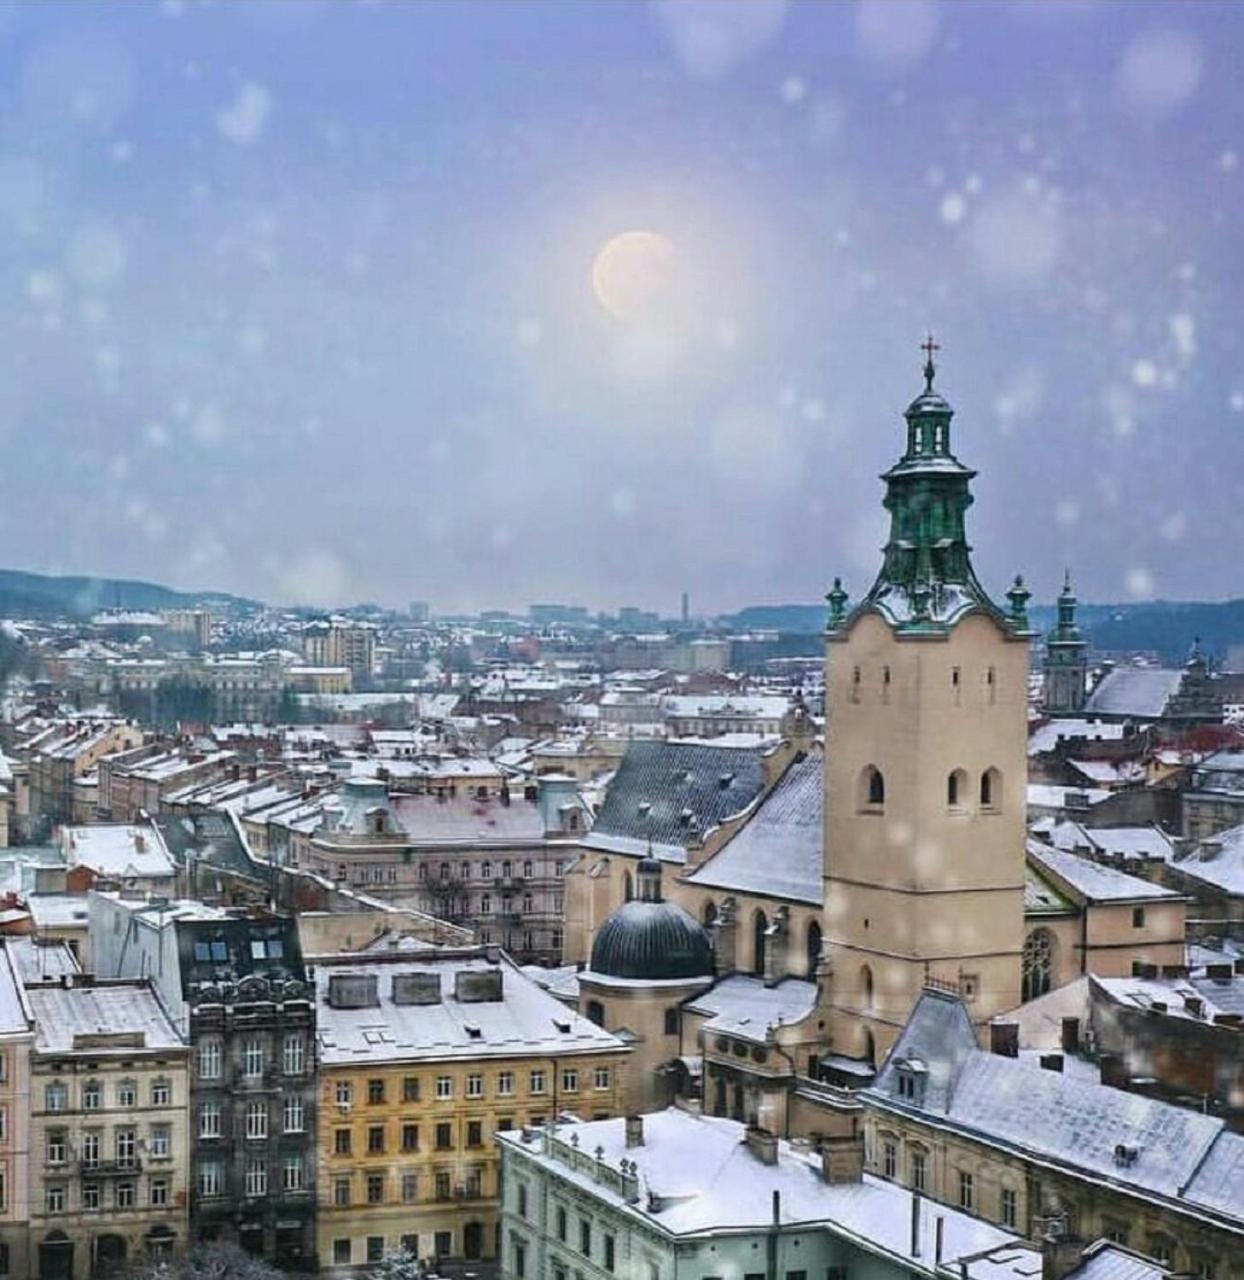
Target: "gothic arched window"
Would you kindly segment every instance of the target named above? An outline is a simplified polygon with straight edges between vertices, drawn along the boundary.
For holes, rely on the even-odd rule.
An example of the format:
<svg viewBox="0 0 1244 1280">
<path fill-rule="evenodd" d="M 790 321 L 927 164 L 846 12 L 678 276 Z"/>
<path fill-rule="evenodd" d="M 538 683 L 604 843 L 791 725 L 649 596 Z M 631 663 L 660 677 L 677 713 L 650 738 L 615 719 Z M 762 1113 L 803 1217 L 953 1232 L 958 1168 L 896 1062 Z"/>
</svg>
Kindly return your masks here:
<svg viewBox="0 0 1244 1280">
<path fill-rule="evenodd" d="M 967 802 L 968 790 L 968 777 L 965 771 L 961 769 L 956 769 L 948 775 L 947 784 L 947 805 L 952 808 L 960 807 Z"/>
<path fill-rule="evenodd" d="M 982 774 L 980 782 L 980 804 L 982 809 L 997 813 L 1001 808 L 1002 790 L 1002 776 L 999 770 L 991 767 Z"/>
<path fill-rule="evenodd" d="M 1053 935 L 1046 929 L 1037 929 L 1028 935 L 1024 944 L 1022 956 L 1022 998 L 1025 1002 L 1037 998 L 1050 990 L 1052 978 L 1054 945 Z"/>
<path fill-rule="evenodd" d="M 863 1008 L 867 1011 L 871 1011 L 874 1003 L 874 982 L 871 968 L 867 965 L 862 965 L 859 973 L 861 997 Z"/>
<path fill-rule="evenodd" d="M 702 911 L 702 923 L 706 928 L 714 925 L 717 919 L 718 913 L 715 903 L 709 899 L 704 905 Z"/>
<path fill-rule="evenodd" d="M 860 776 L 859 787 L 859 808 L 864 809 L 878 809 L 885 805 L 885 784 L 883 775 L 875 766 L 870 764 L 864 768 Z"/>
<path fill-rule="evenodd" d="M 766 936 L 768 925 L 765 913 L 758 910 L 753 919 L 753 971 L 758 975 L 763 975 L 765 970 L 767 940 Z"/>
</svg>

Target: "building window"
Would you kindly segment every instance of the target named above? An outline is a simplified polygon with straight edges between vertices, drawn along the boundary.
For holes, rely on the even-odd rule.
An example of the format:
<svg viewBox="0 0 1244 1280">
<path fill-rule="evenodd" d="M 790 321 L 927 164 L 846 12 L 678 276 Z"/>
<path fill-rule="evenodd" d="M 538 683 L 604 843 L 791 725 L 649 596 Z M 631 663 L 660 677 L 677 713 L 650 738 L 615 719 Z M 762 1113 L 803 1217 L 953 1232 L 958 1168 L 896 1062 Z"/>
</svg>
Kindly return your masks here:
<svg viewBox="0 0 1244 1280">
<path fill-rule="evenodd" d="M 677 1007 L 669 1007 L 664 1010 L 664 1031 L 667 1036 L 676 1036 L 679 1032 L 679 1011 Z"/>
<path fill-rule="evenodd" d="M 385 1241 L 383 1236 L 368 1236 L 366 1242 L 366 1257 L 368 1262 L 378 1262 L 383 1259 Z"/>
<path fill-rule="evenodd" d="M 369 1127 L 367 1133 L 367 1151 L 368 1155 L 383 1154 L 385 1149 L 385 1129 L 383 1125 Z"/>
<path fill-rule="evenodd" d="M 958 1173 L 958 1207 L 966 1211 L 971 1212 L 974 1206 L 974 1194 L 973 1175 L 969 1172 L 960 1169 Z"/>
<path fill-rule="evenodd" d="M 284 1156 L 283 1165 L 283 1187 L 286 1192 L 297 1192 L 303 1190 L 304 1184 L 304 1162 L 301 1154 L 292 1154 Z"/>
<path fill-rule="evenodd" d="M 1002 796 L 1002 777 L 1000 771 L 995 768 L 989 768 L 982 774 L 980 782 L 980 805 L 983 810 L 990 813 L 996 813 L 1000 811 Z"/>
<path fill-rule="evenodd" d="M 447 1122 L 437 1123 L 435 1130 L 435 1144 L 437 1150 L 447 1150 L 452 1149 L 452 1125 Z"/>
<path fill-rule="evenodd" d="M 562 1086 L 563 1092 L 570 1093 L 578 1093 L 578 1072 L 574 1069 L 564 1069 L 562 1076 Z"/>
<path fill-rule="evenodd" d="M 61 1164 L 65 1162 L 67 1157 L 66 1131 L 62 1129 L 52 1129 L 47 1131 L 46 1140 L 46 1163 L 51 1164 Z"/>
<path fill-rule="evenodd" d="M 580 1252 L 589 1257 L 591 1256 L 591 1223 L 586 1219 L 580 1217 L 579 1224 L 579 1248 Z"/>
<path fill-rule="evenodd" d="M 90 1081 L 83 1085 L 82 1096 L 82 1110 L 91 1111 L 99 1110 L 102 1105 L 102 1089 L 99 1081 Z"/>
<path fill-rule="evenodd" d="M 1001 1189 L 1000 1207 L 1002 1224 L 1009 1229 L 1015 1229 L 1017 1224 L 1017 1196 L 1015 1190 L 1005 1187 Z"/>
<path fill-rule="evenodd" d="M 437 1200 L 443 1201 L 451 1198 L 451 1185 L 450 1174 L 446 1171 L 442 1170 L 435 1173 L 435 1193 Z"/>
<path fill-rule="evenodd" d="M 1132 914 L 1132 926 L 1139 929 L 1145 927 L 1145 907 L 1133 907 Z"/>
<path fill-rule="evenodd" d="M 45 1086 L 45 1109 L 49 1112 L 62 1112 L 67 1110 L 68 1102 L 67 1086 L 61 1082 L 53 1082 Z"/>
<path fill-rule="evenodd" d="M 603 1263 L 605 1270 L 612 1272 L 615 1266 L 615 1238 L 609 1234 L 603 1234 L 602 1239 Z"/>
<path fill-rule="evenodd" d="M 336 1083 L 335 1092 L 335 1096 L 336 1102 L 339 1107 L 348 1108 L 352 1101 L 352 1083 L 349 1081 L 341 1080 Z"/>
<path fill-rule="evenodd" d="M 46 1187 L 45 1199 L 46 1211 L 50 1214 L 65 1212 L 66 1196 L 66 1187 L 62 1184 L 51 1184 Z"/>
<path fill-rule="evenodd" d="M 408 1122 L 402 1125 L 401 1138 L 401 1147 L 403 1152 L 416 1152 L 419 1148 L 419 1125 Z"/>
<path fill-rule="evenodd" d="M 351 1200 L 350 1187 L 351 1179 L 347 1176 L 340 1176 L 333 1179 L 333 1204 L 338 1207 L 345 1207 L 349 1205 Z"/>
<path fill-rule="evenodd" d="M 593 1078 L 593 1084 L 595 1089 L 600 1090 L 607 1090 L 610 1086 L 611 1081 L 610 1077 L 611 1073 L 608 1067 L 599 1066 L 594 1069 Z"/>
<path fill-rule="evenodd" d="M 1050 990 L 1052 980 L 1053 936 L 1048 929 L 1036 929 L 1025 938 L 1022 956 L 1022 998 L 1026 1002 L 1045 994 Z"/>
<path fill-rule="evenodd" d="M 892 1180 L 897 1176 L 897 1144 L 890 1139 L 883 1142 L 883 1152 L 882 1173 L 885 1178 Z"/>
<path fill-rule="evenodd" d="M 116 1130 L 114 1137 L 115 1160 L 119 1166 L 129 1166 L 134 1164 L 136 1157 L 137 1141 L 135 1129 L 128 1127 Z"/>
<path fill-rule="evenodd" d="M 865 811 L 880 811 L 885 805 L 885 787 L 884 778 L 880 770 L 872 765 L 867 765 L 861 773 L 858 791 L 859 796 L 858 807 Z"/>
<path fill-rule="evenodd" d="M 299 1075 L 303 1073 L 305 1060 L 304 1043 L 302 1035 L 298 1033 L 291 1033 L 284 1036 L 282 1057 L 283 1063 L 283 1070 L 286 1075 Z"/>
<path fill-rule="evenodd" d="M 383 1078 L 373 1078 L 368 1081 L 367 1097 L 368 1105 L 384 1105 L 386 1095 L 385 1082 Z"/>
<path fill-rule="evenodd" d="M 567 1237 L 567 1213 L 565 1207 L 557 1206 L 555 1213 L 555 1230 L 559 1241 L 565 1242 Z"/>
<path fill-rule="evenodd" d="M 169 1081 L 161 1079 L 152 1082 L 151 1089 L 151 1105 L 159 1107 L 169 1106 L 171 1101 L 171 1086 Z"/>
<path fill-rule="evenodd" d="M 469 1148 L 477 1148 L 482 1147 L 483 1143 L 482 1130 L 482 1122 L 478 1121 L 468 1121 L 467 1130 L 466 1146 Z"/>
<path fill-rule="evenodd" d="M 472 1073 L 467 1076 L 466 1085 L 467 1098 L 479 1098 L 484 1096 L 484 1082 L 482 1074 Z"/>
<path fill-rule="evenodd" d="M 165 1125 L 157 1125 L 151 1127 L 149 1142 L 150 1155 L 154 1159 L 166 1159 L 170 1156 L 171 1133 L 169 1126 Z"/>
<path fill-rule="evenodd" d="M 438 1076 L 436 1082 L 436 1098 L 439 1100 L 447 1100 L 453 1098 L 453 1079 L 449 1076 Z"/>
<path fill-rule="evenodd" d="M 543 1069 L 531 1070 L 530 1077 L 530 1093 L 537 1095 L 544 1095 L 546 1087 L 546 1076 Z"/>
<path fill-rule="evenodd" d="M 222 1048 L 219 1041 L 204 1041 L 200 1044 L 198 1057 L 200 1078 L 207 1080 L 219 1079 L 221 1074 L 222 1056 Z"/>
<path fill-rule="evenodd" d="M 402 1198 L 403 1202 L 408 1204 L 417 1202 L 418 1196 L 418 1177 L 416 1173 L 410 1172 L 403 1172 L 401 1183 Z"/>
<path fill-rule="evenodd" d="M 405 1077 L 403 1080 L 403 1102 L 419 1102 L 420 1094 L 419 1081 L 417 1077 Z"/>
<path fill-rule="evenodd" d="M 262 1101 L 253 1101 L 247 1103 L 245 1114 L 245 1135 L 247 1139 L 265 1139 L 268 1135 L 268 1116 L 266 1102 Z"/>
<path fill-rule="evenodd" d="M 169 1203 L 169 1185 L 166 1179 L 152 1179 L 149 1188 L 149 1200 L 152 1207 L 167 1207 Z"/>
<path fill-rule="evenodd" d="M 264 1067 L 264 1053 L 262 1041 L 256 1038 L 251 1038 L 246 1041 L 244 1049 L 244 1074 L 251 1079 L 262 1075 Z"/>
<path fill-rule="evenodd" d="M 381 1173 L 368 1173 L 366 1180 L 366 1199 L 368 1204 L 380 1204 L 384 1202 L 384 1191 L 385 1175 Z"/>
<path fill-rule="evenodd" d="M 287 1133 L 303 1132 L 305 1123 L 304 1101 L 300 1094 L 290 1094 L 285 1096 L 282 1109 L 283 1131 Z"/>
<path fill-rule="evenodd" d="M 335 1265 L 349 1265 L 351 1261 L 351 1247 L 352 1243 L 349 1238 L 336 1238 L 333 1242 L 333 1261 Z"/>
<path fill-rule="evenodd" d="M 82 1206 L 84 1210 L 98 1210 L 101 1206 L 102 1200 L 100 1183 L 84 1183 L 82 1189 Z"/>
<path fill-rule="evenodd" d="M 526 1246 L 522 1240 L 515 1238 L 513 1246 L 514 1272 L 518 1280 L 524 1280 L 526 1273 Z"/>
<path fill-rule="evenodd" d="M 498 1074 L 497 1081 L 497 1092 L 499 1096 L 511 1096 L 514 1091 L 514 1074 L 510 1071 L 503 1071 Z"/>
<path fill-rule="evenodd" d="M 127 1180 L 116 1183 L 115 1192 L 115 1201 L 117 1209 L 132 1209 L 136 1201 L 136 1188 L 134 1182 Z"/>
<path fill-rule="evenodd" d="M 87 1168 L 94 1168 L 99 1164 L 100 1154 L 100 1135 L 98 1131 L 89 1131 L 83 1134 L 81 1145 L 82 1164 Z"/>
<path fill-rule="evenodd" d="M 137 1088 L 134 1081 L 122 1081 L 117 1088 L 117 1105 L 123 1109 L 134 1109 L 137 1104 Z"/>
<path fill-rule="evenodd" d="M 222 1194 L 223 1174 L 223 1167 L 220 1162 L 213 1160 L 199 1162 L 198 1170 L 198 1191 L 200 1196 L 207 1198 L 216 1197 Z"/>
<path fill-rule="evenodd" d="M 219 1102 L 211 1101 L 202 1103 L 199 1109 L 199 1138 L 219 1138 L 221 1134 L 221 1106 Z"/>
<path fill-rule="evenodd" d="M 911 1184 L 914 1191 L 924 1193 L 927 1188 L 927 1167 L 926 1154 L 922 1151 L 912 1151 L 911 1160 Z"/>
<path fill-rule="evenodd" d="M 957 808 L 963 803 L 966 797 L 968 780 L 967 775 L 961 768 L 949 773 L 947 780 L 947 806 L 953 808 Z"/>
<path fill-rule="evenodd" d="M 339 1156 L 351 1154 L 351 1129 L 339 1128 L 334 1131 L 334 1153 Z"/>
</svg>

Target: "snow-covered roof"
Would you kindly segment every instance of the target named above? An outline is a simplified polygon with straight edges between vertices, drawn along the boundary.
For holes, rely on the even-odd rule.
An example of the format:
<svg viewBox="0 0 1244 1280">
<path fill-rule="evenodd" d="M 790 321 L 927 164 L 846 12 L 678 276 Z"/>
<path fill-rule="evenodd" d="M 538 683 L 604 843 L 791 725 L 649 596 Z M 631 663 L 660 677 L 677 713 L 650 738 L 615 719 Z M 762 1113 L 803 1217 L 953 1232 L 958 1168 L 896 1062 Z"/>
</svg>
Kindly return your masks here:
<svg viewBox="0 0 1244 1280">
<path fill-rule="evenodd" d="M 381 960 L 322 958 L 315 963 L 320 1060 L 327 1065 L 376 1061 L 442 1060 L 592 1053 L 623 1048 L 615 1036 L 570 1010 L 505 958 L 493 961 L 480 951 L 449 956 L 434 953 Z M 328 1002 L 332 978 L 350 976 L 376 979 L 376 1003 L 360 1008 L 335 1007 Z M 394 1003 L 394 978 L 421 974 L 440 981 L 440 992 L 436 1003 Z M 500 976 L 501 999 L 461 1001 L 455 993 L 459 974 L 483 976 L 490 973 Z"/>
<path fill-rule="evenodd" d="M 1179 874 L 1201 882 L 1222 892 L 1244 896 L 1244 824 L 1222 832 L 1202 842 L 1190 856 L 1174 861 L 1170 864 Z"/>
<path fill-rule="evenodd" d="M 688 1011 L 710 1015 L 704 1030 L 725 1033 L 762 1043 L 767 1042 L 769 1030 L 801 1021 L 814 1011 L 817 1000 L 816 984 L 791 977 L 770 986 L 758 977 L 736 974 L 725 978 L 687 1003 Z"/>
<path fill-rule="evenodd" d="M 101 824 L 84 826 L 62 827 L 60 838 L 71 865 L 84 865 L 105 878 L 171 878 L 176 870 L 157 830 L 150 825 Z"/>
<path fill-rule="evenodd" d="M 757 894 L 818 905 L 823 902 L 823 757 L 815 755 L 792 765 L 752 816 L 730 840 L 687 879 L 693 885 Z"/>
<path fill-rule="evenodd" d="M 1129 667 L 1116 667 L 1107 673 L 1092 692 L 1084 708 L 1087 715 L 1114 715 L 1150 720 L 1161 718 L 1171 697 L 1178 692 L 1183 674 L 1181 668 Z"/>
<path fill-rule="evenodd" d="M 565 1125 L 531 1134 L 525 1142 L 522 1130 L 497 1134 L 498 1141 L 623 1213 L 637 1213 L 646 1225 L 676 1237 L 730 1231 L 763 1231 L 772 1225 L 774 1196 L 777 1192 L 781 1225 L 818 1224 L 864 1250 L 931 1273 L 933 1262 L 929 1251 L 916 1260 L 910 1253 L 914 1194 L 905 1187 L 866 1175 L 857 1183 L 828 1184 L 821 1174 L 819 1159 L 778 1139 L 776 1164 L 764 1163 L 747 1144 L 742 1123 L 671 1108 L 643 1116 L 643 1145 L 626 1146 L 626 1121 L 622 1118 Z M 942 1264 L 1015 1241 L 1017 1237 L 973 1216 L 916 1196 L 921 1240 L 932 1242 L 942 1219 Z M 638 1204 L 629 1203 L 610 1183 L 577 1166 L 570 1152 L 588 1152 L 615 1171 L 623 1159 L 633 1164 L 642 1195 Z"/>
<path fill-rule="evenodd" d="M 1128 874 L 1085 857 L 1030 839 L 1027 844 L 1028 859 L 1036 863 L 1041 872 L 1053 878 L 1056 887 L 1070 891 L 1093 903 L 1150 901 L 1155 900 L 1180 901 L 1180 895 L 1166 887 Z"/>
<path fill-rule="evenodd" d="M 1174 847 L 1170 838 L 1155 825 L 1108 828 L 1089 828 L 1071 821 L 1057 823 L 1048 833 L 1049 840 L 1056 848 L 1068 851 L 1091 850 L 1097 854 L 1127 861 L 1169 860 L 1173 855 Z"/>
<path fill-rule="evenodd" d="M 180 1048 L 183 1043 L 152 989 L 143 982 L 113 981 L 81 986 L 30 986 L 26 992 L 36 1020 L 36 1050 L 48 1054 L 64 1053 L 83 1046 L 75 1042 L 80 1037 L 102 1037 L 134 1034 L 142 1037 L 141 1050 L 164 1050 Z M 92 1055 L 132 1055 L 137 1049 L 132 1045 L 111 1047 L 106 1045 L 91 1046 Z"/>
<path fill-rule="evenodd" d="M 1045 754 L 1056 749 L 1060 742 L 1096 741 L 1118 740 L 1124 736 L 1123 724 L 1082 719 L 1051 719 L 1037 726 L 1030 734 L 1028 745 L 1028 755 Z"/>
</svg>

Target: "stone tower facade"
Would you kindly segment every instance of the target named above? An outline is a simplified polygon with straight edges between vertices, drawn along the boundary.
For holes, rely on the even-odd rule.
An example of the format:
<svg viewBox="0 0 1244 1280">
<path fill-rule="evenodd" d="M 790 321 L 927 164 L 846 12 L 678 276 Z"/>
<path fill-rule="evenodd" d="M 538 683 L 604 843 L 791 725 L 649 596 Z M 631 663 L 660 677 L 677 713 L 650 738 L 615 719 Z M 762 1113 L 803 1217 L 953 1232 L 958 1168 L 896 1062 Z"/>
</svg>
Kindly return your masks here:
<svg viewBox="0 0 1244 1280">
<path fill-rule="evenodd" d="M 1017 577 L 1004 611 L 990 599 L 973 574 L 964 525 L 973 473 L 950 450 L 951 407 L 935 389 L 931 342 L 924 390 L 907 409 L 905 454 L 884 476 L 891 529 L 878 579 L 863 600 L 850 610 L 839 580 L 829 594 L 826 666 L 827 717 L 825 903 L 833 1045 L 838 1053 L 878 1062 L 891 1046 L 927 983 L 955 989 L 964 996 L 978 1024 L 1019 1003 L 1025 866 L 1026 718 L 1030 631 L 1026 611 L 1028 593 Z"/>
<path fill-rule="evenodd" d="M 1057 623 L 1047 635 L 1043 677 L 1044 710 L 1051 715 L 1067 715 L 1081 712 L 1086 700 L 1087 662 L 1087 643 L 1075 620 L 1076 600 L 1068 574 L 1057 602 Z"/>
</svg>

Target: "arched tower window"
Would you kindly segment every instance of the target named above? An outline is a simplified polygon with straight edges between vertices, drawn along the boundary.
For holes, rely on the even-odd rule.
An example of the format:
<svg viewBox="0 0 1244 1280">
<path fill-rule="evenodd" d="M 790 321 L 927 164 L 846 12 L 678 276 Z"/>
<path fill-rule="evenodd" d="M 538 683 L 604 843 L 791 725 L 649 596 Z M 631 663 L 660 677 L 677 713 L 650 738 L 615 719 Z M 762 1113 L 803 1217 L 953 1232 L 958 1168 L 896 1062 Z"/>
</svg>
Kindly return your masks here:
<svg viewBox="0 0 1244 1280">
<path fill-rule="evenodd" d="M 814 920 L 809 923 L 807 931 L 806 944 L 807 976 L 810 981 L 816 977 L 822 950 L 822 931 L 818 922 Z"/>
<path fill-rule="evenodd" d="M 885 785 L 884 778 L 880 770 L 870 763 L 861 773 L 859 782 L 858 808 L 863 809 L 881 809 L 885 803 Z"/>
<path fill-rule="evenodd" d="M 874 982 L 871 968 L 867 965 L 863 965 L 860 970 L 859 977 L 862 1005 L 865 1010 L 872 1011 L 874 1004 Z"/>
<path fill-rule="evenodd" d="M 767 942 L 766 936 L 768 924 L 764 911 L 757 911 L 753 919 L 753 972 L 759 976 L 763 976 L 765 969 Z"/>
<path fill-rule="evenodd" d="M 965 771 L 961 769 L 956 769 L 947 776 L 947 805 L 952 808 L 957 808 L 966 804 L 968 796 L 968 777 Z"/>
<path fill-rule="evenodd" d="M 702 911 L 702 923 L 707 928 L 715 924 L 718 916 L 718 912 L 715 904 L 711 899 L 704 904 Z"/>
<path fill-rule="evenodd" d="M 1037 998 L 1050 990 L 1052 978 L 1054 951 L 1054 936 L 1046 929 L 1035 929 L 1025 940 L 1022 956 L 1022 998 L 1025 1002 Z"/>
<path fill-rule="evenodd" d="M 983 810 L 994 813 L 999 812 L 1001 808 L 1002 794 L 1002 775 L 998 769 L 991 767 L 981 775 L 980 784 L 980 805 Z"/>
<path fill-rule="evenodd" d="M 588 1001 L 585 1008 L 585 1014 L 586 1018 L 597 1026 L 604 1027 L 604 1010 L 603 1005 L 600 1001 L 592 999 Z"/>
<path fill-rule="evenodd" d="M 631 874 L 628 870 L 623 877 L 623 893 L 625 902 L 631 901 L 633 897 L 633 883 Z"/>
</svg>

